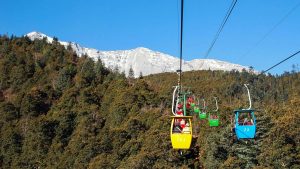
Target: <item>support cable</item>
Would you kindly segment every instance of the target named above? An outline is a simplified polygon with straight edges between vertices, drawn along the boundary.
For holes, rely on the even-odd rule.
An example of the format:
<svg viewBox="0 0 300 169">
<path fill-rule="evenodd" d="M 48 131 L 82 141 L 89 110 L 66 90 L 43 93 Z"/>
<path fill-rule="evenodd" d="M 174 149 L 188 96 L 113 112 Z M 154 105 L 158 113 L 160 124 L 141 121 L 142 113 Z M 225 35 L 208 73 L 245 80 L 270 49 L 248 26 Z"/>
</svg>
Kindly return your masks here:
<svg viewBox="0 0 300 169">
<path fill-rule="evenodd" d="M 261 72 L 261 74 L 263 74 L 267 72 L 275 67 L 276 67 L 289 59 L 295 56 L 300 53 L 300 50 L 295 53 L 286 58 L 278 63 L 272 66 L 266 70 Z"/>
<path fill-rule="evenodd" d="M 231 5 L 226 15 L 225 14 L 225 18 L 224 18 L 222 23 L 219 28 L 212 42 L 205 55 L 205 57 L 206 59 L 209 55 L 212 49 L 216 42 L 219 37 L 219 36 L 223 29 L 234 8 L 237 2 L 237 0 L 233 0 Z"/>
<path fill-rule="evenodd" d="M 182 74 L 182 55 L 183 51 L 182 53 L 183 49 L 183 23 L 184 19 L 183 21 L 184 4 L 184 0 L 181 0 L 181 20 L 180 25 L 181 23 L 180 30 L 180 67 L 179 72 L 180 70 L 179 75 L 179 81 L 178 83 L 180 83 L 177 85 L 181 86 Z"/>
</svg>

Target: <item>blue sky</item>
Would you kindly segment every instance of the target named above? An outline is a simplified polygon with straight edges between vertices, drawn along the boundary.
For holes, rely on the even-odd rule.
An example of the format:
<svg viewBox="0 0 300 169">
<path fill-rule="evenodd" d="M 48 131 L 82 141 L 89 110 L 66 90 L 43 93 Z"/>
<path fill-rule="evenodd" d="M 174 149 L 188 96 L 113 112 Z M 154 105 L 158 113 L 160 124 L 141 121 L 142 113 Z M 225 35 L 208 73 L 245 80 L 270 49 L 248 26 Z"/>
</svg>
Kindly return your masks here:
<svg viewBox="0 0 300 169">
<path fill-rule="evenodd" d="M 28 1 L 20 0 L 2 0 L 0 13 L 1 19 L 0 34 L 12 34 L 20 36 L 33 31 L 38 31 L 65 41 L 74 41 L 83 46 L 104 50 L 114 50 L 131 49 L 141 46 L 179 57 L 179 40 L 180 4 L 179 0 L 32 0 Z M 245 55 L 256 43 L 266 33 L 285 15 L 300 2 L 300 0 L 239 0 L 235 8 L 208 58 L 222 60 L 253 67 L 257 70 L 265 70 L 300 49 L 300 6 L 292 13 L 261 43 L 249 53 Z M 184 45 L 183 56 L 185 60 L 203 58 L 232 0 L 185 0 L 184 37 Z M 293 64 L 298 64 L 300 70 L 300 56 L 298 55 L 272 70 L 271 73 L 281 74 L 285 71 L 291 71 Z"/>
</svg>

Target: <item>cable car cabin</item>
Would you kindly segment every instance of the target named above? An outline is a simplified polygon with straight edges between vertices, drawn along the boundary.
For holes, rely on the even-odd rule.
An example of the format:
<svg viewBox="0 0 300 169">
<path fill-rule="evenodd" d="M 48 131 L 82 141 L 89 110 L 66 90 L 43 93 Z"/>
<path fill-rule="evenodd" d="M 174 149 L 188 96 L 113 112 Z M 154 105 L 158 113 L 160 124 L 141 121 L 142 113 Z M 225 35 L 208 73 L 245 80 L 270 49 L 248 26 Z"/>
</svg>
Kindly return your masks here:
<svg viewBox="0 0 300 169">
<path fill-rule="evenodd" d="M 216 109 L 209 113 L 208 116 L 209 126 L 212 127 L 219 126 L 219 116 L 220 118 L 218 111 L 219 108 L 218 105 L 217 97 L 214 97 L 216 104 Z"/>
<path fill-rule="evenodd" d="M 194 109 L 195 107 L 195 103 L 193 101 L 191 104 L 191 108 Z"/>
<path fill-rule="evenodd" d="M 206 119 L 207 117 L 207 116 L 206 112 L 203 112 L 203 111 L 199 113 L 199 118 L 202 119 Z"/>
<path fill-rule="evenodd" d="M 235 132 L 238 139 L 251 139 L 255 137 L 256 129 L 256 121 L 254 113 L 255 110 L 251 109 L 246 109 L 244 110 L 236 110 L 234 111 L 235 115 Z"/>
<path fill-rule="evenodd" d="M 196 114 L 200 113 L 200 108 L 197 106 L 195 106 L 194 109 L 194 113 L 198 113 Z"/>
<path fill-rule="evenodd" d="M 203 99 L 202 98 L 203 102 L 203 107 L 202 111 L 199 112 L 199 118 L 202 119 L 206 119 L 207 118 L 206 109 L 207 109 L 205 100 Z"/>
<path fill-rule="evenodd" d="M 173 149 L 189 149 L 191 145 L 192 139 L 192 116 L 171 116 L 172 120 L 170 131 L 172 145 Z"/>
<path fill-rule="evenodd" d="M 208 119 L 209 123 L 209 126 L 212 127 L 219 126 L 219 114 L 217 113 L 209 113 Z"/>
</svg>

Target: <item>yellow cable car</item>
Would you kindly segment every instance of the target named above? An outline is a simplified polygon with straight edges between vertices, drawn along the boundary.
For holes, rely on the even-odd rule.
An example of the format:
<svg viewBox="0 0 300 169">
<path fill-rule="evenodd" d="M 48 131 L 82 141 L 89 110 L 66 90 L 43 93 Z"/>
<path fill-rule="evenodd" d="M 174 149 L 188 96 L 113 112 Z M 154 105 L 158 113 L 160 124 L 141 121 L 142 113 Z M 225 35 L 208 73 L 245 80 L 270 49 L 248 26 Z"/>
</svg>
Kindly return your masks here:
<svg viewBox="0 0 300 169">
<path fill-rule="evenodd" d="M 192 139 L 192 116 L 171 116 L 172 120 L 170 131 L 172 145 L 173 149 L 189 149 L 191 145 Z"/>
</svg>

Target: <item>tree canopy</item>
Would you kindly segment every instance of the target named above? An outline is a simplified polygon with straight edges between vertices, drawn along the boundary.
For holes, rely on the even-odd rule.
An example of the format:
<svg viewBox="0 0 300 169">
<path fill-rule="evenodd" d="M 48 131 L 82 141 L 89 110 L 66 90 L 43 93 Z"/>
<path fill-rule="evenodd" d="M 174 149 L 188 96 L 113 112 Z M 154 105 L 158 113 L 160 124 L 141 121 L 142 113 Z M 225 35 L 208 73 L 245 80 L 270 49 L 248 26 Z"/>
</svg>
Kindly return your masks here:
<svg viewBox="0 0 300 169">
<path fill-rule="evenodd" d="M 257 75 L 250 72 L 198 71 L 184 72 L 183 77 L 183 86 L 189 86 L 197 98 L 207 98 L 209 110 L 215 109 L 213 97 L 217 96 L 219 100 L 221 126 L 216 128 L 210 128 L 207 121 L 201 121 L 194 118 L 194 124 L 198 131 L 192 134 L 197 136 L 193 143 L 191 150 L 184 151 L 182 156 L 172 149 L 169 135 L 170 123 L 172 86 L 177 84 L 177 73 L 165 73 L 147 76 L 140 75 L 142 78 L 125 77 L 125 74 L 106 68 L 100 60 L 95 61 L 86 56 L 79 57 L 71 50 L 55 42 L 50 45 L 45 39 L 32 41 L 26 37 L 14 37 L 0 36 L 0 168 L 300 168 L 300 134 L 299 126 L 300 116 L 300 72 L 294 71 L 279 76 L 265 75 Z M 249 83 L 258 124 L 258 129 L 255 141 L 237 141 L 232 134 L 230 127 L 231 117 L 235 108 L 247 107 L 247 99 L 243 83 Z"/>
</svg>

